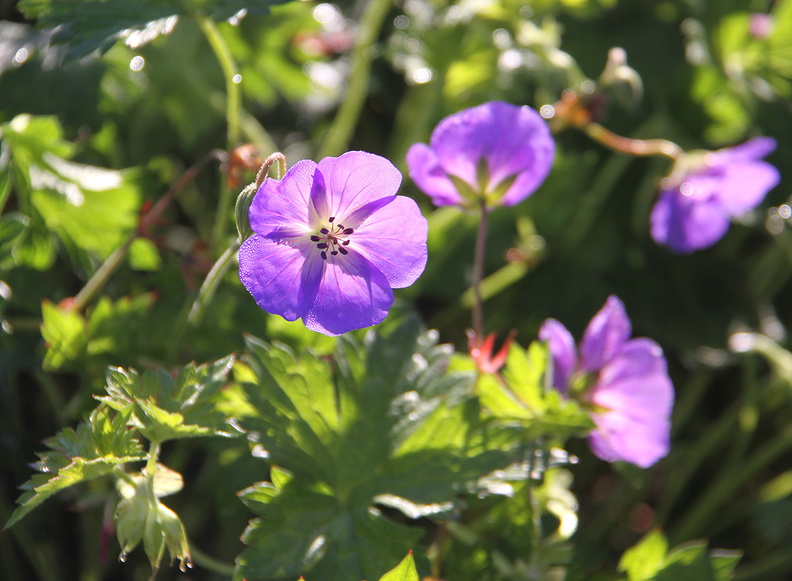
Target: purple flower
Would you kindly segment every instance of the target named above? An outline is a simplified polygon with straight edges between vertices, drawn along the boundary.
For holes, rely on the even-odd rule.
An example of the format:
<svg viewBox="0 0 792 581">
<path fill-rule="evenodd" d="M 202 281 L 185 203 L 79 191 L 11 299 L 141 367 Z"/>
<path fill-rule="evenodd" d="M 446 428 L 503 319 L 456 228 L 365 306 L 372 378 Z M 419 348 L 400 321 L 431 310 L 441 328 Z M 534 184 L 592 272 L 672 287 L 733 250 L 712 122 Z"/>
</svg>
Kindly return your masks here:
<svg viewBox="0 0 792 581">
<path fill-rule="evenodd" d="M 673 387 L 667 373 L 666 361 L 658 344 L 647 338 L 630 339 L 631 325 L 623 304 L 616 296 L 610 296 L 603 307 L 593 318 L 585 331 L 578 355 L 571 333 L 562 324 L 553 319 L 546 320 L 540 329 L 539 338 L 548 344 L 553 365 L 553 385 L 565 394 L 577 396 L 587 405 L 591 406 L 591 416 L 596 426 L 589 437 L 589 445 L 596 455 L 605 461 L 626 461 L 646 469 L 668 453 L 670 445 L 670 417 L 674 398 Z M 581 394 L 574 389 L 582 385 L 587 387 Z"/>
<path fill-rule="evenodd" d="M 395 195 L 401 183 L 401 174 L 387 159 L 355 150 L 336 158 L 328 157 L 317 163 L 305 159 L 295 164 L 280 181 L 268 178 L 258 190 L 249 211 L 250 225 L 254 234 L 243 243 L 239 251 L 240 279 L 261 308 L 291 321 L 301 318 L 309 329 L 329 335 L 334 335 L 377 324 L 385 318 L 394 299 L 392 289 L 410 286 L 424 270 L 427 257 L 427 223 L 413 199 Z"/>
<path fill-rule="evenodd" d="M 756 207 L 779 181 L 779 170 L 761 159 L 776 149 L 776 141 L 770 138 L 754 138 L 741 145 L 707 153 L 672 187 L 667 187 L 662 190 L 651 214 L 651 235 L 656 242 L 667 246 L 673 251 L 679 253 L 689 253 L 712 245 L 724 236 L 729 227 L 731 218 L 742 215 Z"/>
<path fill-rule="evenodd" d="M 502 102 L 489 102 L 479 106 L 461 111 L 442 120 L 432 133 L 430 146 L 421 143 L 413 144 L 406 155 L 410 176 L 437 206 L 454 205 L 478 206 L 483 198 L 488 209 L 499 205 L 513 206 L 532 194 L 546 178 L 553 164 L 555 146 L 547 124 L 537 112 L 526 106 L 521 107 Z"/>
</svg>

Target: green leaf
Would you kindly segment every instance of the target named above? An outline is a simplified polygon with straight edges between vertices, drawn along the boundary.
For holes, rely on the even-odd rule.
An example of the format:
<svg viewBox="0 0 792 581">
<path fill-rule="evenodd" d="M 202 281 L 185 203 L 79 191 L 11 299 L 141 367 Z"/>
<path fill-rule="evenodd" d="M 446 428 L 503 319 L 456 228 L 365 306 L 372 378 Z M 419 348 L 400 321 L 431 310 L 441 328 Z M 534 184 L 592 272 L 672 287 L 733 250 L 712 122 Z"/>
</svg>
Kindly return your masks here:
<svg viewBox="0 0 792 581">
<path fill-rule="evenodd" d="M 156 246 L 150 239 L 144 238 L 136 238 L 129 247 L 129 262 L 131 267 L 136 270 L 149 271 L 155 271 L 159 269 L 162 261 L 158 250 Z"/>
<path fill-rule="evenodd" d="M 350 335 L 339 338 L 332 362 L 309 351 L 295 352 L 285 346 L 248 339 L 248 363 L 255 376 L 243 384 L 256 415 L 243 418 L 257 456 L 266 458 L 279 469 L 273 470 L 272 483 L 261 483 L 241 493 L 244 502 L 261 518 L 252 520 L 243 539 L 250 546 L 238 559 L 237 578 L 255 579 L 299 575 L 309 570 L 312 581 L 333 581 L 352 578 L 378 578 L 385 572 L 382 564 L 399 560 L 421 538 L 423 530 L 396 523 L 379 510 L 379 506 L 399 510 L 408 518 L 435 515 L 452 509 L 459 494 L 475 487 L 477 479 L 514 460 L 503 439 L 480 424 L 478 402 L 470 397 L 473 373 L 446 373 L 453 348 L 437 344 L 437 332 L 421 333 L 417 321 L 408 321 L 387 335 L 368 333 L 362 342 Z"/>
<path fill-rule="evenodd" d="M 87 323 L 80 313 L 70 308 L 62 308 L 49 301 L 43 301 L 42 306 L 42 312 L 43 322 L 41 332 L 46 344 L 46 351 L 43 364 L 44 370 L 58 370 L 73 362 L 77 361 L 85 352 L 87 341 L 86 331 Z"/>
<path fill-rule="evenodd" d="M 412 552 L 409 552 L 406 557 L 402 560 L 400 564 L 380 578 L 380 581 L 419 581 L 419 577 L 415 565 Z"/>
<path fill-rule="evenodd" d="M 229 356 L 213 363 L 201 365 L 187 364 L 175 379 L 164 371 L 146 370 L 141 376 L 136 370 L 117 368 L 108 370 L 106 380 L 107 396 L 97 398 L 116 410 L 132 410 L 131 422 L 149 440 L 161 443 L 167 440 L 200 436 L 235 436 L 238 432 L 229 422 L 227 416 L 216 407 L 217 395 L 221 387 L 225 384 L 234 361 L 234 356 Z"/>
<path fill-rule="evenodd" d="M 657 572 L 663 566 L 668 548 L 667 540 L 660 531 L 651 531 L 638 544 L 625 551 L 619 563 L 619 570 L 627 573 L 629 581 L 642 581 L 648 579 L 652 579 Z"/>
<path fill-rule="evenodd" d="M 0 217 L 0 271 L 5 271 L 9 270 L 17 264 L 15 257 L 18 248 L 21 244 L 27 231 L 29 222 L 27 217 L 17 212 L 12 212 Z"/>
<path fill-rule="evenodd" d="M 37 19 L 42 26 L 52 28 L 58 27 L 52 42 L 69 46 L 68 58 L 79 58 L 96 50 L 107 51 L 118 39 L 127 38 L 130 45 L 140 46 L 143 42 L 170 30 L 175 24 L 175 18 L 169 22 L 167 19 L 198 14 L 217 20 L 229 19 L 244 9 L 250 14 L 267 14 L 271 5 L 283 3 L 288 0 L 191 0 L 187 1 L 171 0 L 22 0 L 18 7 L 28 18 Z"/>
<path fill-rule="evenodd" d="M 25 491 L 16 502 L 20 505 L 14 512 L 5 526 L 10 527 L 53 494 L 79 483 L 106 475 L 122 464 L 143 460 L 142 450 L 132 431 L 127 430 L 128 413 L 114 413 L 103 406 L 94 410 L 87 422 L 79 424 L 76 431 L 68 427 L 44 442 L 52 451 L 37 454 L 40 459 L 32 466 L 42 474 L 35 475 L 21 487 Z"/>
</svg>

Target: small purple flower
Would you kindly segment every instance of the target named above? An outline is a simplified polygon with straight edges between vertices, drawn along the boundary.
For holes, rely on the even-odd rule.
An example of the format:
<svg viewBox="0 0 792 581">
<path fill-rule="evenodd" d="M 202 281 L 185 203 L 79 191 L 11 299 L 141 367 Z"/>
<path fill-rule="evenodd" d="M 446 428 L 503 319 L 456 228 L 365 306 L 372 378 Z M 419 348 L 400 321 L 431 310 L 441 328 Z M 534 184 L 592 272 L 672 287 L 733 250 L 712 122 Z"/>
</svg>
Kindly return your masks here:
<svg viewBox="0 0 792 581">
<path fill-rule="evenodd" d="M 663 188 L 651 214 L 651 235 L 656 242 L 667 246 L 673 251 L 679 253 L 689 253 L 712 245 L 724 236 L 729 227 L 731 218 L 741 216 L 761 203 L 769 190 L 776 186 L 780 179 L 778 169 L 761 159 L 776 149 L 776 142 L 771 138 L 754 138 L 741 145 L 707 153 L 699 159 L 674 186 Z"/>
<path fill-rule="evenodd" d="M 306 159 L 295 164 L 280 181 L 269 178 L 259 188 L 249 210 L 250 225 L 254 234 L 243 243 L 239 252 L 240 278 L 259 306 L 290 321 L 300 318 L 309 329 L 329 335 L 336 335 L 377 324 L 385 318 L 394 300 L 393 289 L 410 286 L 423 272 L 427 257 L 427 223 L 413 199 L 395 195 L 401 183 L 401 173 L 386 158 L 354 150 L 337 158 L 329 157 L 317 163 Z"/>
<path fill-rule="evenodd" d="M 411 178 L 428 195 L 436 206 L 455 205 L 478 206 L 483 198 L 488 209 L 499 205 L 513 206 L 530 196 L 546 178 L 553 164 L 555 145 L 546 122 L 537 112 L 526 106 L 521 107 L 502 102 L 490 102 L 461 111 L 442 120 L 432 133 L 430 146 L 420 143 L 412 145 L 406 156 Z"/>
<path fill-rule="evenodd" d="M 561 323 L 553 319 L 546 320 L 540 329 L 539 338 L 548 344 L 553 365 L 553 385 L 565 394 L 577 396 L 591 408 L 591 416 L 596 426 L 589 437 L 589 445 L 596 455 L 605 461 L 626 461 L 644 468 L 649 467 L 668 453 L 670 445 L 670 418 L 674 397 L 673 389 L 662 350 L 656 342 L 646 338 L 630 339 L 631 324 L 620 298 L 611 295 L 603 307 L 593 318 L 585 331 L 578 355 L 572 336 Z M 582 393 L 576 393 L 581 384 L 587 387 Z"/>
</svg>

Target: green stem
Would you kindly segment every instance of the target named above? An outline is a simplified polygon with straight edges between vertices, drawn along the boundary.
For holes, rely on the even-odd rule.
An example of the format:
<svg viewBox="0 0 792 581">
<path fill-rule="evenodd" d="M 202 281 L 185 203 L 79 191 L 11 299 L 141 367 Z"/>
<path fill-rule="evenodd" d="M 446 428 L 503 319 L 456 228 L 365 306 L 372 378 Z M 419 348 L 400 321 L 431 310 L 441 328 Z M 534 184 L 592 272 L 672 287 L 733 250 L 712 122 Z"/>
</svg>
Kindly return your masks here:
<svg viewBox="0 0 792 581">
<path fill-rule="evenodd" d="M 474 256 L 473 284 L 473 288 L 475 299 L 473 310 L 473 329 L 478 340 L 482 342 L 484 334 L 483 313 L 483 304 L 481 288 L 483 277 L 486 248 L 486 244 L 488 220 L 487 208 L 485 199 L 482 196 L 479 207 L 480 214 Z"/>
<path fill-rule="evenodd" d="M 220 283 L 231 265 L 239 247 L 239 241 L 235 241 L 223 254 L 214 265 L 203 282 L 195 299 L 192 306 L 187 319 L 187 324 L 194 327 L 199 324 L 203 316 L 206 305 L 211 301 Z"/>
<path fill-rule="evenodd" d="M 372 61 L 371 51 L 391 5 L 391 0 L 371 0 L 366 3 L 366 7 L 361 19 L 357 42 L 352 54 L 352 66 L 345 97 L 321 147 L 319 158 L 341 154 L 347 147 L 355 128 L 367 94 Z"/>
<path fill-rule="evenodd" d="M 235 567 L 232 564 L 226 563 L 208 555 L 191 544 L 190 547 L 190 552 L 195 563 L 203 568 L 224 576 L 230 577 L 233 575 Z"/>
<path fill-rule="evenodd" d="M 222 69 L 225 81 L 226 89 L 227 148 L 229 152 L 239 144 L 240 136 L 241 100 L 241 93 L 238 74 L 238 68 L 228 45 L 214 21 L 207 17 L 200 15 L 196 15 L 197 21 L 217 59 Z M 226 183 L 222 182 L 212 235 L 212 248 L 216 249 L 221 247 L 227 231 L 228 221 L 231 208 L 231 192 Z"/>
</svg>

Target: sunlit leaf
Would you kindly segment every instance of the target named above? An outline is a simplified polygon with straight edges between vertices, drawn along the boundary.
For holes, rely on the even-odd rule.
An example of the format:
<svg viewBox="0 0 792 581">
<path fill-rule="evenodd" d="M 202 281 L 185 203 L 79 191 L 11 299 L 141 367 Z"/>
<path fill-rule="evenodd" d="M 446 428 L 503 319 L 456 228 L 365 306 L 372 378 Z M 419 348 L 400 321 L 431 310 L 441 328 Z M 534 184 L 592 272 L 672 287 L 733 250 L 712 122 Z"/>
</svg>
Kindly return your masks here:
<svg viewBox="0 0 792 581">
<path fill-rule="evenodd" d="M 411 551 L 400 563 L 400 564 L 380 578 L 380 581 L 419 581 L 419 577 L 415 565 L 412 553 Z"/>
</svg>

